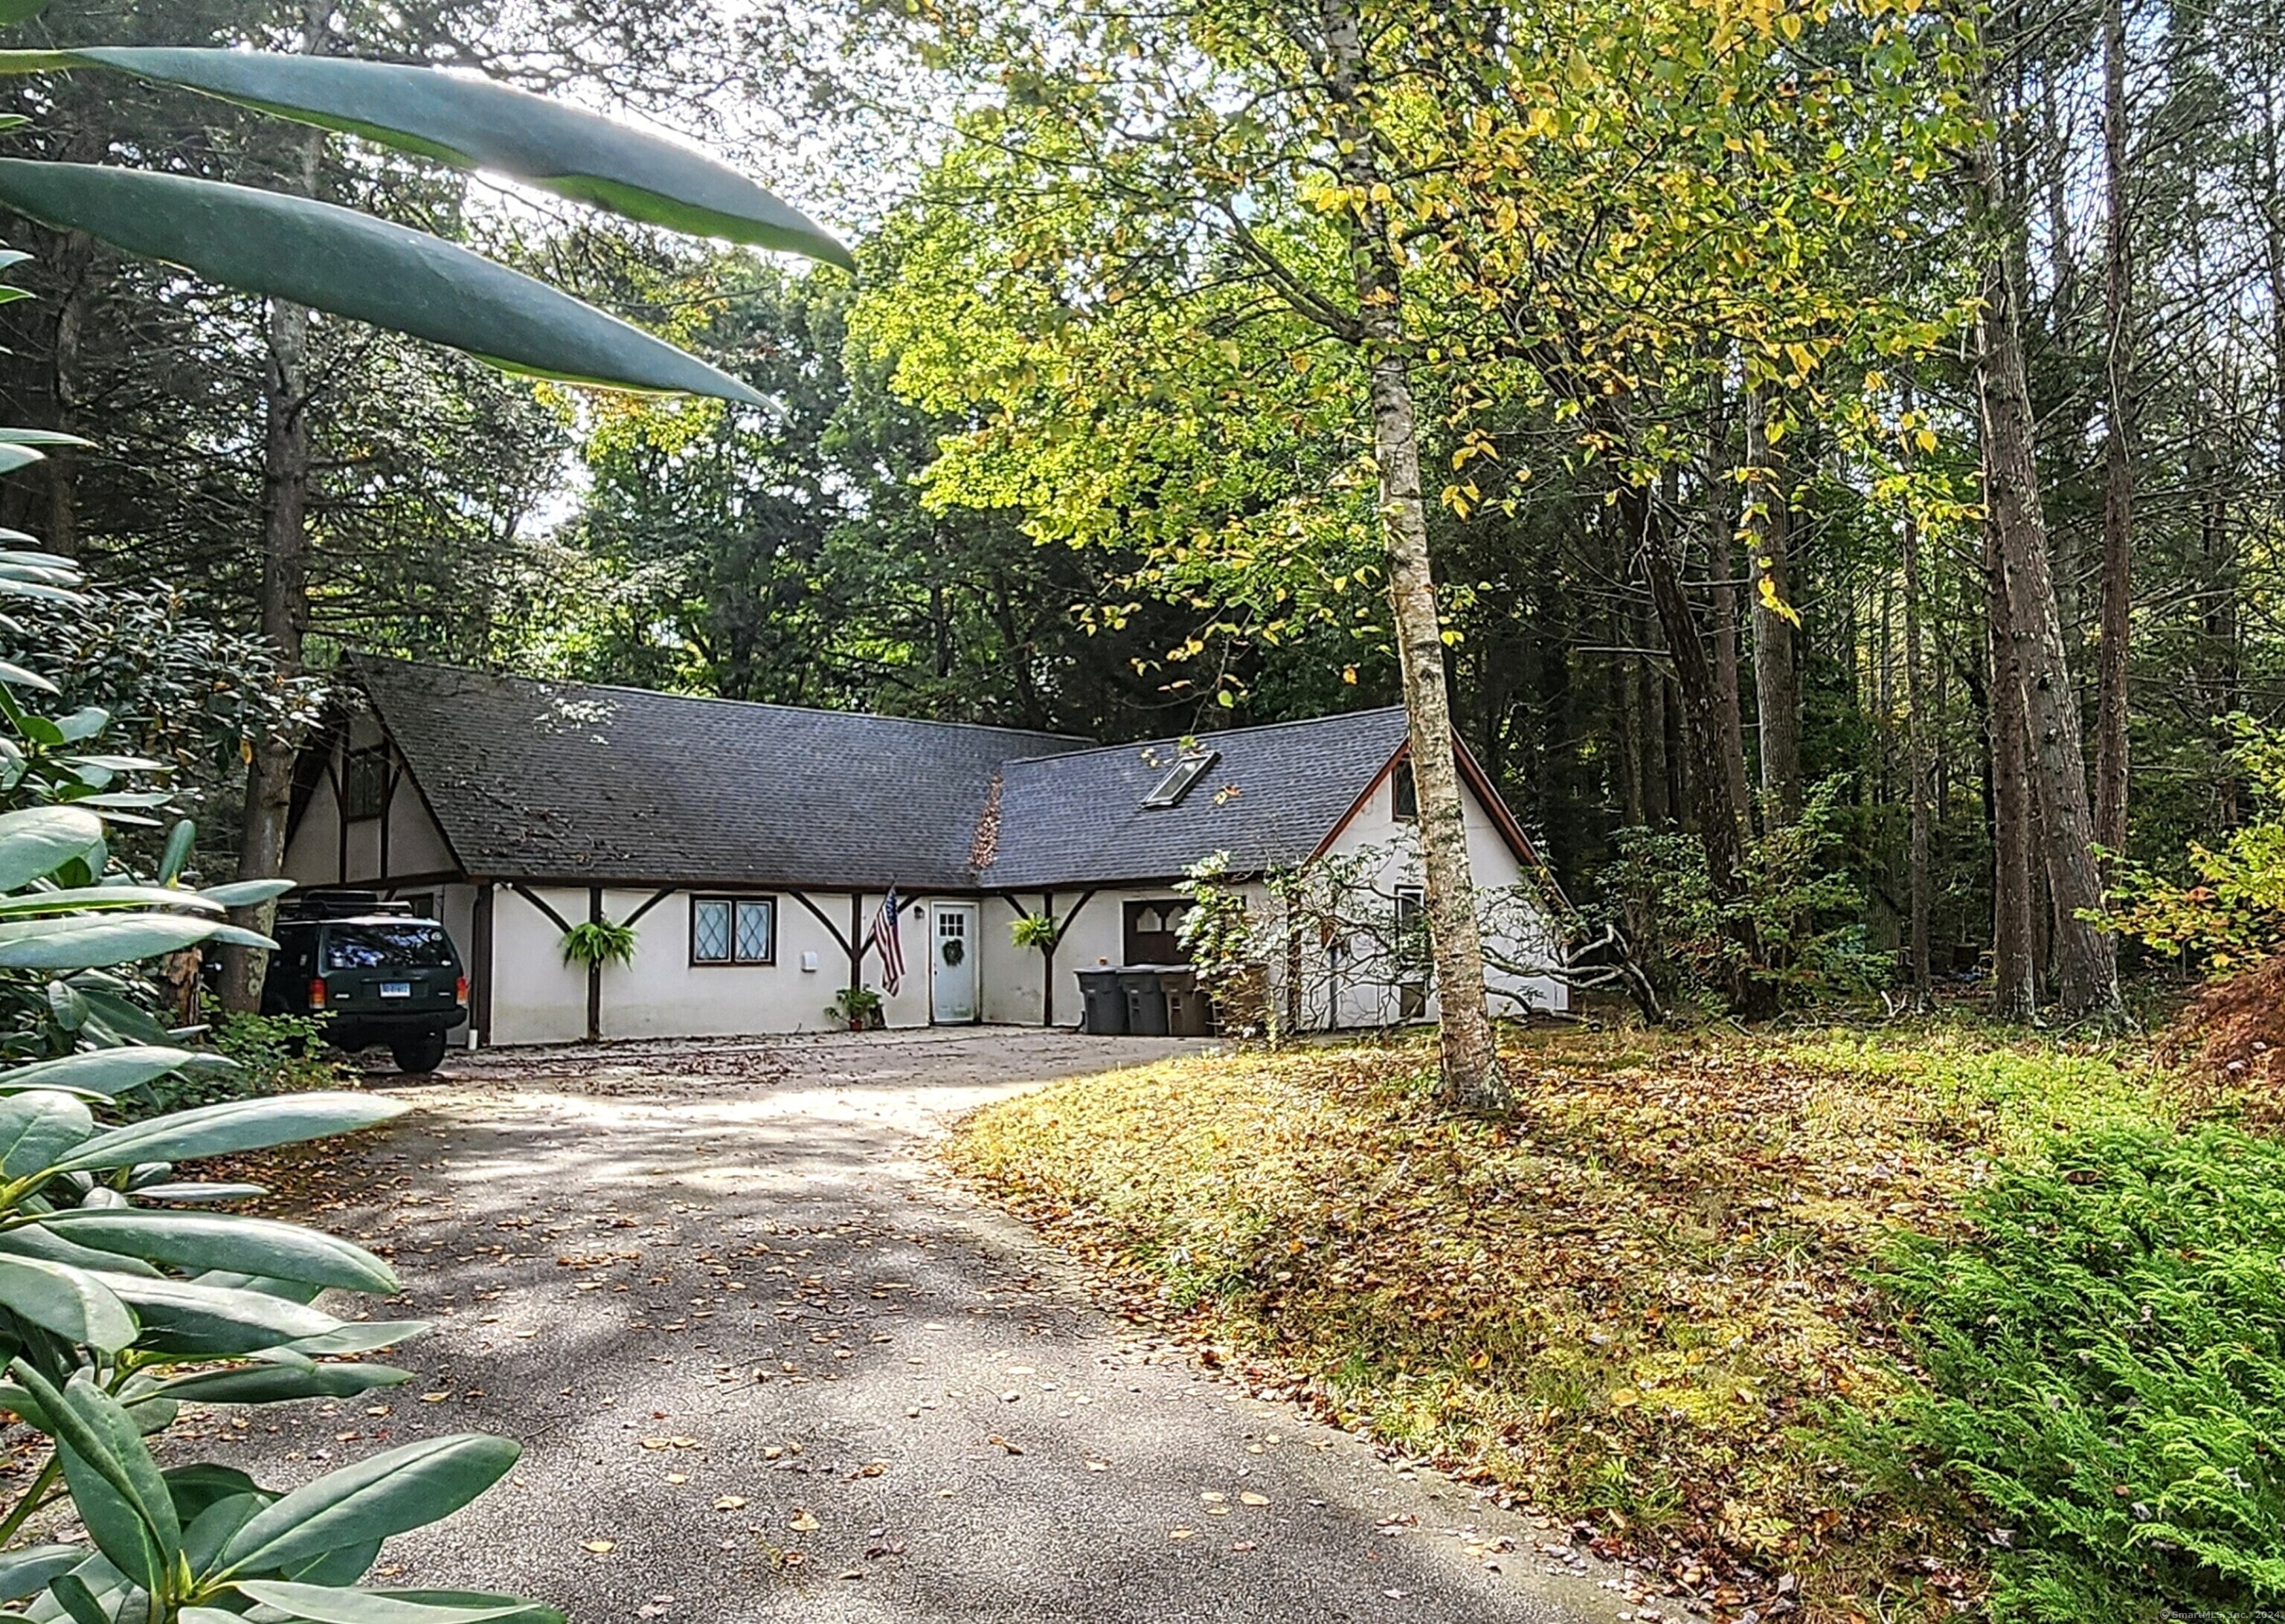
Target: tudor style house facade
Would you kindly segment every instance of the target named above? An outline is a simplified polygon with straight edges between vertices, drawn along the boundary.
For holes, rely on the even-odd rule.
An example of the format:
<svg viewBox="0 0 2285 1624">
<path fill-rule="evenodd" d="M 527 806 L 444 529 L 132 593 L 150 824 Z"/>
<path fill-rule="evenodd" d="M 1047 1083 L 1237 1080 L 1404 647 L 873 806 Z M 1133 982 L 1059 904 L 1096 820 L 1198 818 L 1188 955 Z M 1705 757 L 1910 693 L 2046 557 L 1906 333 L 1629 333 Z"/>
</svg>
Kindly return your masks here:
<svg viewBox="0 0 2285 1624">
<path fill-rule="evenodd" d="M 604 1037 L 717 1036 L 826 1029 L 834 994 L 850 984 L 883 990 L 887 1024 L 1077 1024 L 1080 968 L 1178 960 L 1179 882 L 1195 862 L 1221 851 L 1239 885 L 1258 895 L 1260 875 L 1345 851 L 1400 867 L 1415 852 L 1402 711 L 1382 710 L 1210 734 L 1186 754 L 1180 741 L 1104 747 L 1065 736 L 518 679 L 359 655 L 345 668 L 361 698 L 302 758 L 285 869 L 302 887 L 351 886 L 413 901 L 448 926 L 471 973 L 471 1042 L 510 1045 Z M 1480 768 L 1462 751 L 1472 860 L 1480 887 L 1527 889 L 1543 877 L 1527 838 Z M 1487 988 L 1502 1008 L 1567 1008 L 1567 987 L 1525 967 L 1549 961 L 1553 935 L 1535 909 L 1511 929 Z M 1414 988 L 1339 986 L 1322 1018 L 1365 1026 L 1433 1013 Z M 589 919 L 634 926 L 634 960 L 593 974 L 563 958 L 565 932 Z M 883 988 L 878 918 L 893 887 L 906 973 L 893 994 Z M 1061 927 L 1052 954 L 1014 943 L 1009 925 L 1025 915 L 1050 916 Z"/>
</svg>

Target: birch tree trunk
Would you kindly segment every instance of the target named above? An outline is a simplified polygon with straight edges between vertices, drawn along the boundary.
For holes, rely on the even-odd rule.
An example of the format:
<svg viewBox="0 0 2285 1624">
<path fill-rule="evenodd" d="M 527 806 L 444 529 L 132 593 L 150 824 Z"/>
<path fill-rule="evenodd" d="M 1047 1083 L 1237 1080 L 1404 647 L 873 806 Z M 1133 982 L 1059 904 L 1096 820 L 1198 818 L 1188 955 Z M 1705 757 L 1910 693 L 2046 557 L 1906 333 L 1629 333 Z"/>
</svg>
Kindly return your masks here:
<svg viewBox="0 0 2285 1624">
<path fill-rule="evenodd" d="M 2128 202 L 2124 82 L 2126 47 L 2124 0 L 2103 0 L 2104 114 L 2103 119 L 2107 213 L 2105 302 L 2105 475 L 2098 651 L 2097 758 L 2093 831 L 2096 843 L 2112 853 L 2123 852 L 2126 842 L 2129 788 L 2128 669 L 2132 584 L 2131 550 L 2135 404 L 2132 395 L 2132 268 Z"/>
<path fill-rule="evenodd" d="M 1800 736 L 1802 696 L 1793 604 L 1787 557 L 1790 512 L 1783 461 L 1768 439 L 1768 401 L 1761 389 L 1748 389 L 1746 401 L 1747 461 L 1763 475 L 1752 487 L 1747 526 L 1752 559 L 1754 656 L 1760 759 L 1760 784 L 1767 825 L 1772 828 L 1797 823 L 1803 804 Z"/>
<path fill-rule="evenodd" d="M 1349 219 L 1350 268 L 1367 367 L 1389 592 L 1407 712 L 1424 867 L 1425 912 L 1440 999 L 1440 1070 L 1445 1099 L 1469 1110 L 1499 1110 L 1512 1103 L 1487 1007 L 1484 970 L 1446 677 L 1444 643 L 1429 554 L 1417 442 L 1417 425 L 1404 333 L 1402 271 L 1386 216 L 1378 144 L 1363 91 L 1364 51 L 1356 12 L 1347 0 L 1325 0 L 1320 13 L 1325 75 L 1343 178 L 1359 201 Z"/>
<path fill-rule="evenodd" d="M 2093 833 L 2079 711 L 2065 653 L 2035 461 L 2036 421 L 2029 395 L 2015 279 L 2004 252 L 1995 241 L 1989 246 L 1976 338 L 1976 365 L 1988 511 L 1997 534 L 2009 625 L 2030 732 L 2029 772 L 2053 912 L 2054 1000 L 2062 1014 L 2108 1021 L 2123 1020 L 2113 938 L 2100 922 L 2103 898 L 2092 843 Z M 1996 165 L 1985 155 L 1978 212 L 1985 221 L 2006 218 Z"/>
</svg>

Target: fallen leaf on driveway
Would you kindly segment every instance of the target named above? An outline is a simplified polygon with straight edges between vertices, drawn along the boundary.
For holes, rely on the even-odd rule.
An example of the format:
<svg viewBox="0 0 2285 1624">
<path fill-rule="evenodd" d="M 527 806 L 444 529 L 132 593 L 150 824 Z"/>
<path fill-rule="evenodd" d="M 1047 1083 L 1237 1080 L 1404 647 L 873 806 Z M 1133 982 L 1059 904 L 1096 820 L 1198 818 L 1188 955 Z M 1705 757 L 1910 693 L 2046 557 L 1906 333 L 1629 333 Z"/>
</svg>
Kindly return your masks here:
<svg viewBox="0 0 2285 1624">
<path fill-rule="evenodd" d="M 713 1508 L 718 1510 L 734 1510 L 744 1508 L 748 1502 L 746 1497 L 738 1495 L 726 1495 L 717 1500 Z"/>
<path fill-rule="evenodd" d="M 1268 1496 L 1253 1492 L 1242 1492 L 1239 1497 L 1241 1503 L 1249 1506 L 1257 1507 L 1267 1506 L 1272 1502 Z"/>
<path fill-rule="evenodd" d="M 608 1540 L 593 1540 L 585 1542 L 584 1549 L 590 1552 L 597 1554 L 607 1554 L 615 1549 L 615 1542 Z"/>
<path fill-rule="evenodd" d="M 1105 1460 L 1095 1459 L 1088 1459 L 1085 1463 L 1088 1470 L 1091 1471 L 1104 1471 L 1111 1469 L 1111 1463 Z"/>
<path fill-rule="evenodd" d="M 816 1531 L 820 1526 L 819 1522 L 807 1509 L 797 1507 L 788 1526 L 794 1531 L 804 1533 Z"/>
<path fill-rule="evenodd" d="M 987 1436 L 986 1443 L 1001 1447 L 1010 1455 L 1021 1455 L 1024 1452 L 1020 1447 L 1003 1436 L 996 1433 Z"/>
<path fill-rule="evenodd" d="M 1170 1539 L 1180 1541 L 1189 1539 L 1194 1536 L 1196 1530 L 1189 1527 L 1176 1527 L 1169 1531 Z"/>
</svg>

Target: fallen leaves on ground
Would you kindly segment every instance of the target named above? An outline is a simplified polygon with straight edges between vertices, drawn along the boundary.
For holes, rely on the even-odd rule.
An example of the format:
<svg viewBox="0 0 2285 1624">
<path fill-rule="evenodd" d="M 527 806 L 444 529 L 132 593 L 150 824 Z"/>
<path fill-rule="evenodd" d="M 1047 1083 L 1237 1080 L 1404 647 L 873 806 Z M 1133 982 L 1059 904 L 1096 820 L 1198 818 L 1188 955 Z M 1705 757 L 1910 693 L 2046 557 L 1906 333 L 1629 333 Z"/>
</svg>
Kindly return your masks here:
<svg viewBox="0 0 2285 1624">
<path fill-rule="evenodd" d="M 1680 1040 L 1662 1035 L 1533 1034 L 1508 1056 L 1518 1106 L 1508 1121 L 1452 1117 L 1434 1102 L 1433 1056 L 1421 1046 L 1382 1043 L 1177 1061 L 1066 1084 L 989 1108 L 966 1121 L 947 1152 L 954 1164 L 1088 1259 L 1137 1314 L 1180 1322 L 1260 1390 L 1306 1400 L 1398 1449 L 1528 1502 L 1593 1516 L 1598 1549 L 1652 1556 L 1719 1617 L 1774 1596 L 1793 1605 L 1798 1569 L 1810 1617 L 1943 1616 L 1975 1559 L 1968 1534 L 1872 1492 L 1818 1447 L 1818 1432 L 1837 1412 L 1875 1410 L 1913 1377 L 1870 1272 L 1899 1227 L 1943 1234 L 1959 1196 L 2001 1154 L 2064 1118 L 2127 1109 L 2147 1088 L 2141 1074 L 2104 1053 L 2041 1050 L 1922 1033 L 1917 1044 L 1835 1034 L 1787 1040 Z"/>
</svg>

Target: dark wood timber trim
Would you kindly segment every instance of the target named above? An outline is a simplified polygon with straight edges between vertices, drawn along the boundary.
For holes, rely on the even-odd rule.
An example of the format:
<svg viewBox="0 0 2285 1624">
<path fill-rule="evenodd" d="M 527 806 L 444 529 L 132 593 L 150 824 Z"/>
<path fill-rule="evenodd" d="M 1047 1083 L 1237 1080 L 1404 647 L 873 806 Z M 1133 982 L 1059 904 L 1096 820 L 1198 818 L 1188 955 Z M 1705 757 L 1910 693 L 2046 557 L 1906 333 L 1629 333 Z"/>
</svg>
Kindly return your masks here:
<svg viewBox="0 0 2285 1624">
<path fill-rule="evenodd" d="M 335 884 L 348 884 L 349 828 L 350 820 L 347 810 L 345 788 L 345 767 L 349 734 L 346 723 L 337 744 L 327 757 L 327 776 L 334 792 L 337 829 L 337 859 Z"/>
<path fill-rule="evenodd" d="M 468 883 L 471 877 L 456 869 L 429 870 L 419 874 L 385 876 L 372 882 L 377 888 L 394 892 L 410 889 Z"/>
<path fill-rule="evenodd" d="M 471 1023 L 479 1047 L 488 1046 L 491 1040 L 493 1004 L 496 888 L 488 881 L 477 884 L 473 917 L 471 954 Z"/>
<path fill-rule="evenodd" d="M 1093 887 L 1082 892 L 1067 914 L 1058 916 L 1056 912 L 1056 892 L 1050 889 L 1040 891 L 1040 914 L 1056 922 L 1056 942 L 1042 952 L 1043 973 L 1042 1027 L 1050 1029 L 1055 1024 L 1056 956 L 1069 927 L 1098 892 Z M 998 894 L 1019 920 L 1031 915 L 1017 892 L 1005 891 Z"/>
<path fill-rule="evenodd" d="M 800 890 L 790 890 L 788 893 L 814 918 L 828 933 L 834 942 L 844 954 L 853 957 L 856 951 L 850 939 L 831 919 L 812 901 L 809 896 Z"/>
<path fill-rule="evenodd" d="M 386 766 L 382 803 L 379 819 L 378 839 L 378 870 L 380 878 L 385 881 L 389 878 L 390 852 L 390 826 L 393 820 L 393 804 L 404 775 L 401 761 L 392 741 L 385 734 L 382 747 Z"/>
<path fill-rule="evenodd" d="M 658 890 L 630 914 L 624 922 L 631 927 L 636 925 L 651 911 L 662 902 L 676 894 L 676 888 L 667 887 Z"/>
<path fill-rule="evenodd" d="M 570 922 L 553 906 L 527 885 L 519 882 L 510 882 L 507 888 L 529 903 L 548 919 L 561 930 L 568 933 L 572 928 Z"/>
<path fill-rule="evenodd" d="M 589 1042 L 600 1042 L 601 1036 L 601 1008 L 602 967 L 600 961 L 592 961 L 586 967 L 585 989 L 586 1038 Z M 588 891 L 587 923 L 600 924 L 604 922 L 604 891 L 601 886 L 589 886 Z"/>
</svg>

